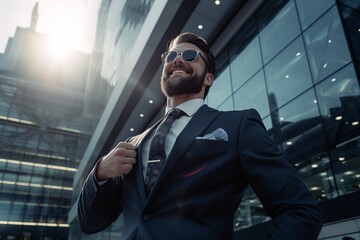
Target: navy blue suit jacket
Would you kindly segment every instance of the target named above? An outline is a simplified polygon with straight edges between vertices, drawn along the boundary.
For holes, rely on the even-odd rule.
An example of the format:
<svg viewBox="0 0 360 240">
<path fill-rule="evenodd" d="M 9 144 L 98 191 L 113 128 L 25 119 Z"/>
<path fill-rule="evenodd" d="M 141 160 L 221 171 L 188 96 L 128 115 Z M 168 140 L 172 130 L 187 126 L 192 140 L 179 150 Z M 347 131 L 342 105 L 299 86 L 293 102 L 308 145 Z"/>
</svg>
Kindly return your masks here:
<svg viewBox="0 0 360 240">
<path fill-rule="evenodd" d="M 204 105 L 193 117 L 178 137 L 154 188 L 148 197 L 144 185 L 141 153 L 143 145 L 143 141 L 151 130 L 129 139 L 137 148 L 138 153 L 137 162 L 133 170 L 127 175 L 111 179 L 106 184 L 99 186 L 96 182 L 92 171 L 85 183 L 79 198 L 78 217 L 82 232 L 93 233 L 108 227 L 122 212 L 124 216 L 124 239 L 132 240 L 191 239 L 212 240 L 233 239 L 233 229 L 234 215 L 244 194 L 244 189 L 250 184 L 273 221 L 273 227 L 267 239 L 306 240 L 317 239 L 322 223 L 322 218 L 316 203 L 297 173 L 270 139 L 257 112 L 252 110 L 221 112 Z M 197 139 L 219 128 L 224 129 L 228 136 L 228 141 Z"/>
</svg>

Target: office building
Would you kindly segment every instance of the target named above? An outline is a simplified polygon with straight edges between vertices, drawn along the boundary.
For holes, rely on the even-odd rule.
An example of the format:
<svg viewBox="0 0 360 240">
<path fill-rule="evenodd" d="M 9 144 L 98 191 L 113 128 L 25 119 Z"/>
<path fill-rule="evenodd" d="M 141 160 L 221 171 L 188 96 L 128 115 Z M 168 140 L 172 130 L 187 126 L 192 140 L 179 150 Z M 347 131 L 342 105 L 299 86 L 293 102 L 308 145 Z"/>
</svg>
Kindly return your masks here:
<svg viewBox="0 0 360 240">
<path fill-rule="evenodd" d="M 87 111 L 86 97 L 87 79 L 89 64 L 89 55 L 72 50 L 55 54 L 52 42 L 49 36 L 36 32 L 36 26 L 38 18 L 38 3 L 33 10 L 30 26 L 26 28 L 17 27 L 14 36 L 9 39 L 4 53 L 0 54 L 0 229 L 0 240 L 68 239 L 68 213 L 71 207 L 72 187 L 73 177 L 91 136 L 97 117 Z"/>
</svg>

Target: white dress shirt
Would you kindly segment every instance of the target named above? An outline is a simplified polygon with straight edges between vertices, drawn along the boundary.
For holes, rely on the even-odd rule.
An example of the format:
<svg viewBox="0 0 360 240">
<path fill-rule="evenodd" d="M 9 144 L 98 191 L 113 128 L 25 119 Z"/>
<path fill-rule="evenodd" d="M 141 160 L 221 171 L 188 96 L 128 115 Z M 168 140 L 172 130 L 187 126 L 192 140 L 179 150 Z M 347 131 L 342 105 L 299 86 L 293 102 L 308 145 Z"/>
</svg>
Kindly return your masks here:
<svg viewBox="0 0 360 240">
<path fill-rule="evenodd" d="M 182 110 L 185 114 L 180 117 L 173 122 L 166 138 L 164 148 L 165 148 L 166 156 L 168 156 L 175 142 L 177 137 L 185 127 L 191 119 L 195 113 L 199 110 L 200 107 L 204 105 L 204 99 L 192 99 L 177 106 L 176 108 Z M 142 154 L 143 174 L 145 180 L 146 173 L 149 157 L 150 144 L 154 134 L 155 130 L 151 134 L 153 135 L 147 139 L 144 143 Z M 166 113 L 168 113 L 172 108 L 168 106 L 166 108 Z"/>
<path fill-rule="evenodd" d="M 194 99 L 188 101 L 181 104 L 176 107 L 186 113 L 180 117 L 173 122 L 166 138 L 164 148 L 165 148 L 166 156 L 169 154 L 175 142 L 177 137 L 185 127 L 189 121 L 190 121 L 194 114 L 198 111 L 200 107 L 204 105 L 204 99 Z M 143 174 L 145 180 L 146 174 L 148 164 L 149 156 L 150 144 L 156 129 L 151 133 L 151 135 L 144 143 L 142 154 Z M 103 185 L 107 180 L 99 182 L 96 177 L 94 173 L 94 178 L 99 185 Z M 172 108 L 167 105 L 165 113 L 168 113 Z"/>
</svg>

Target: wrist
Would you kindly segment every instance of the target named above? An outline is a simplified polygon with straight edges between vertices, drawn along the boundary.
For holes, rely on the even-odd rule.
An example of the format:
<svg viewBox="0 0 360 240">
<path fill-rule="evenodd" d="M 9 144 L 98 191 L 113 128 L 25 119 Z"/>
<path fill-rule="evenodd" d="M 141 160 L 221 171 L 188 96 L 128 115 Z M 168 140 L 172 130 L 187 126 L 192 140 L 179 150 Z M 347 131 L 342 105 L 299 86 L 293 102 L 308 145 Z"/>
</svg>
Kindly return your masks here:
<svg viewBox="0 0 360 240">
<path fill-rule="evenodd" d="M 110 177 L 107 177 L 105 173 L 102 171 L 101 162 L 102 159 L 101 158 L 97 164 L 96 164 L 95 168 L 94 175 L 97 181 L 100 182 L 107 180 Z"/>
</svg>

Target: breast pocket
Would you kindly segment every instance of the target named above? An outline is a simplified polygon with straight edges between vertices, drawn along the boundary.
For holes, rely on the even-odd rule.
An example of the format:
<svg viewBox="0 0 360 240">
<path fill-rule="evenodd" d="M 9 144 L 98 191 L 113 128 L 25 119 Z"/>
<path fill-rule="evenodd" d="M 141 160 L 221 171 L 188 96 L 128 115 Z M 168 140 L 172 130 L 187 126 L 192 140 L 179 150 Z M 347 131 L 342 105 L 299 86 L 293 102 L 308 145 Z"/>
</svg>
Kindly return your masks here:
<svg viewBox="0 0 360 240">
<path fill-rule="evenodd" d="M 196 139 L 192 145 L 191 148 L 193 148 L 195 150 L 204 149 L 210 151 L 222 151 L 222 150 L 226 151 L 228 147 L 228 141 L 218 140 L 199 139 Z"/>
<path fill-rule="evenodd" d="M 204 170 L 208 168 L 209 166 L 213 166 L 218 159 L 219 159 L 221 155 L 225 155 L 227 153 L 229 144 L 227 141 L 221 141 L 200 139 L 196 139 L 187 151 L 181 161 L 178 162 L 177 168 L 181 174 L 182 177 L 188 177 L 200 174 Z"/>
</svg>

